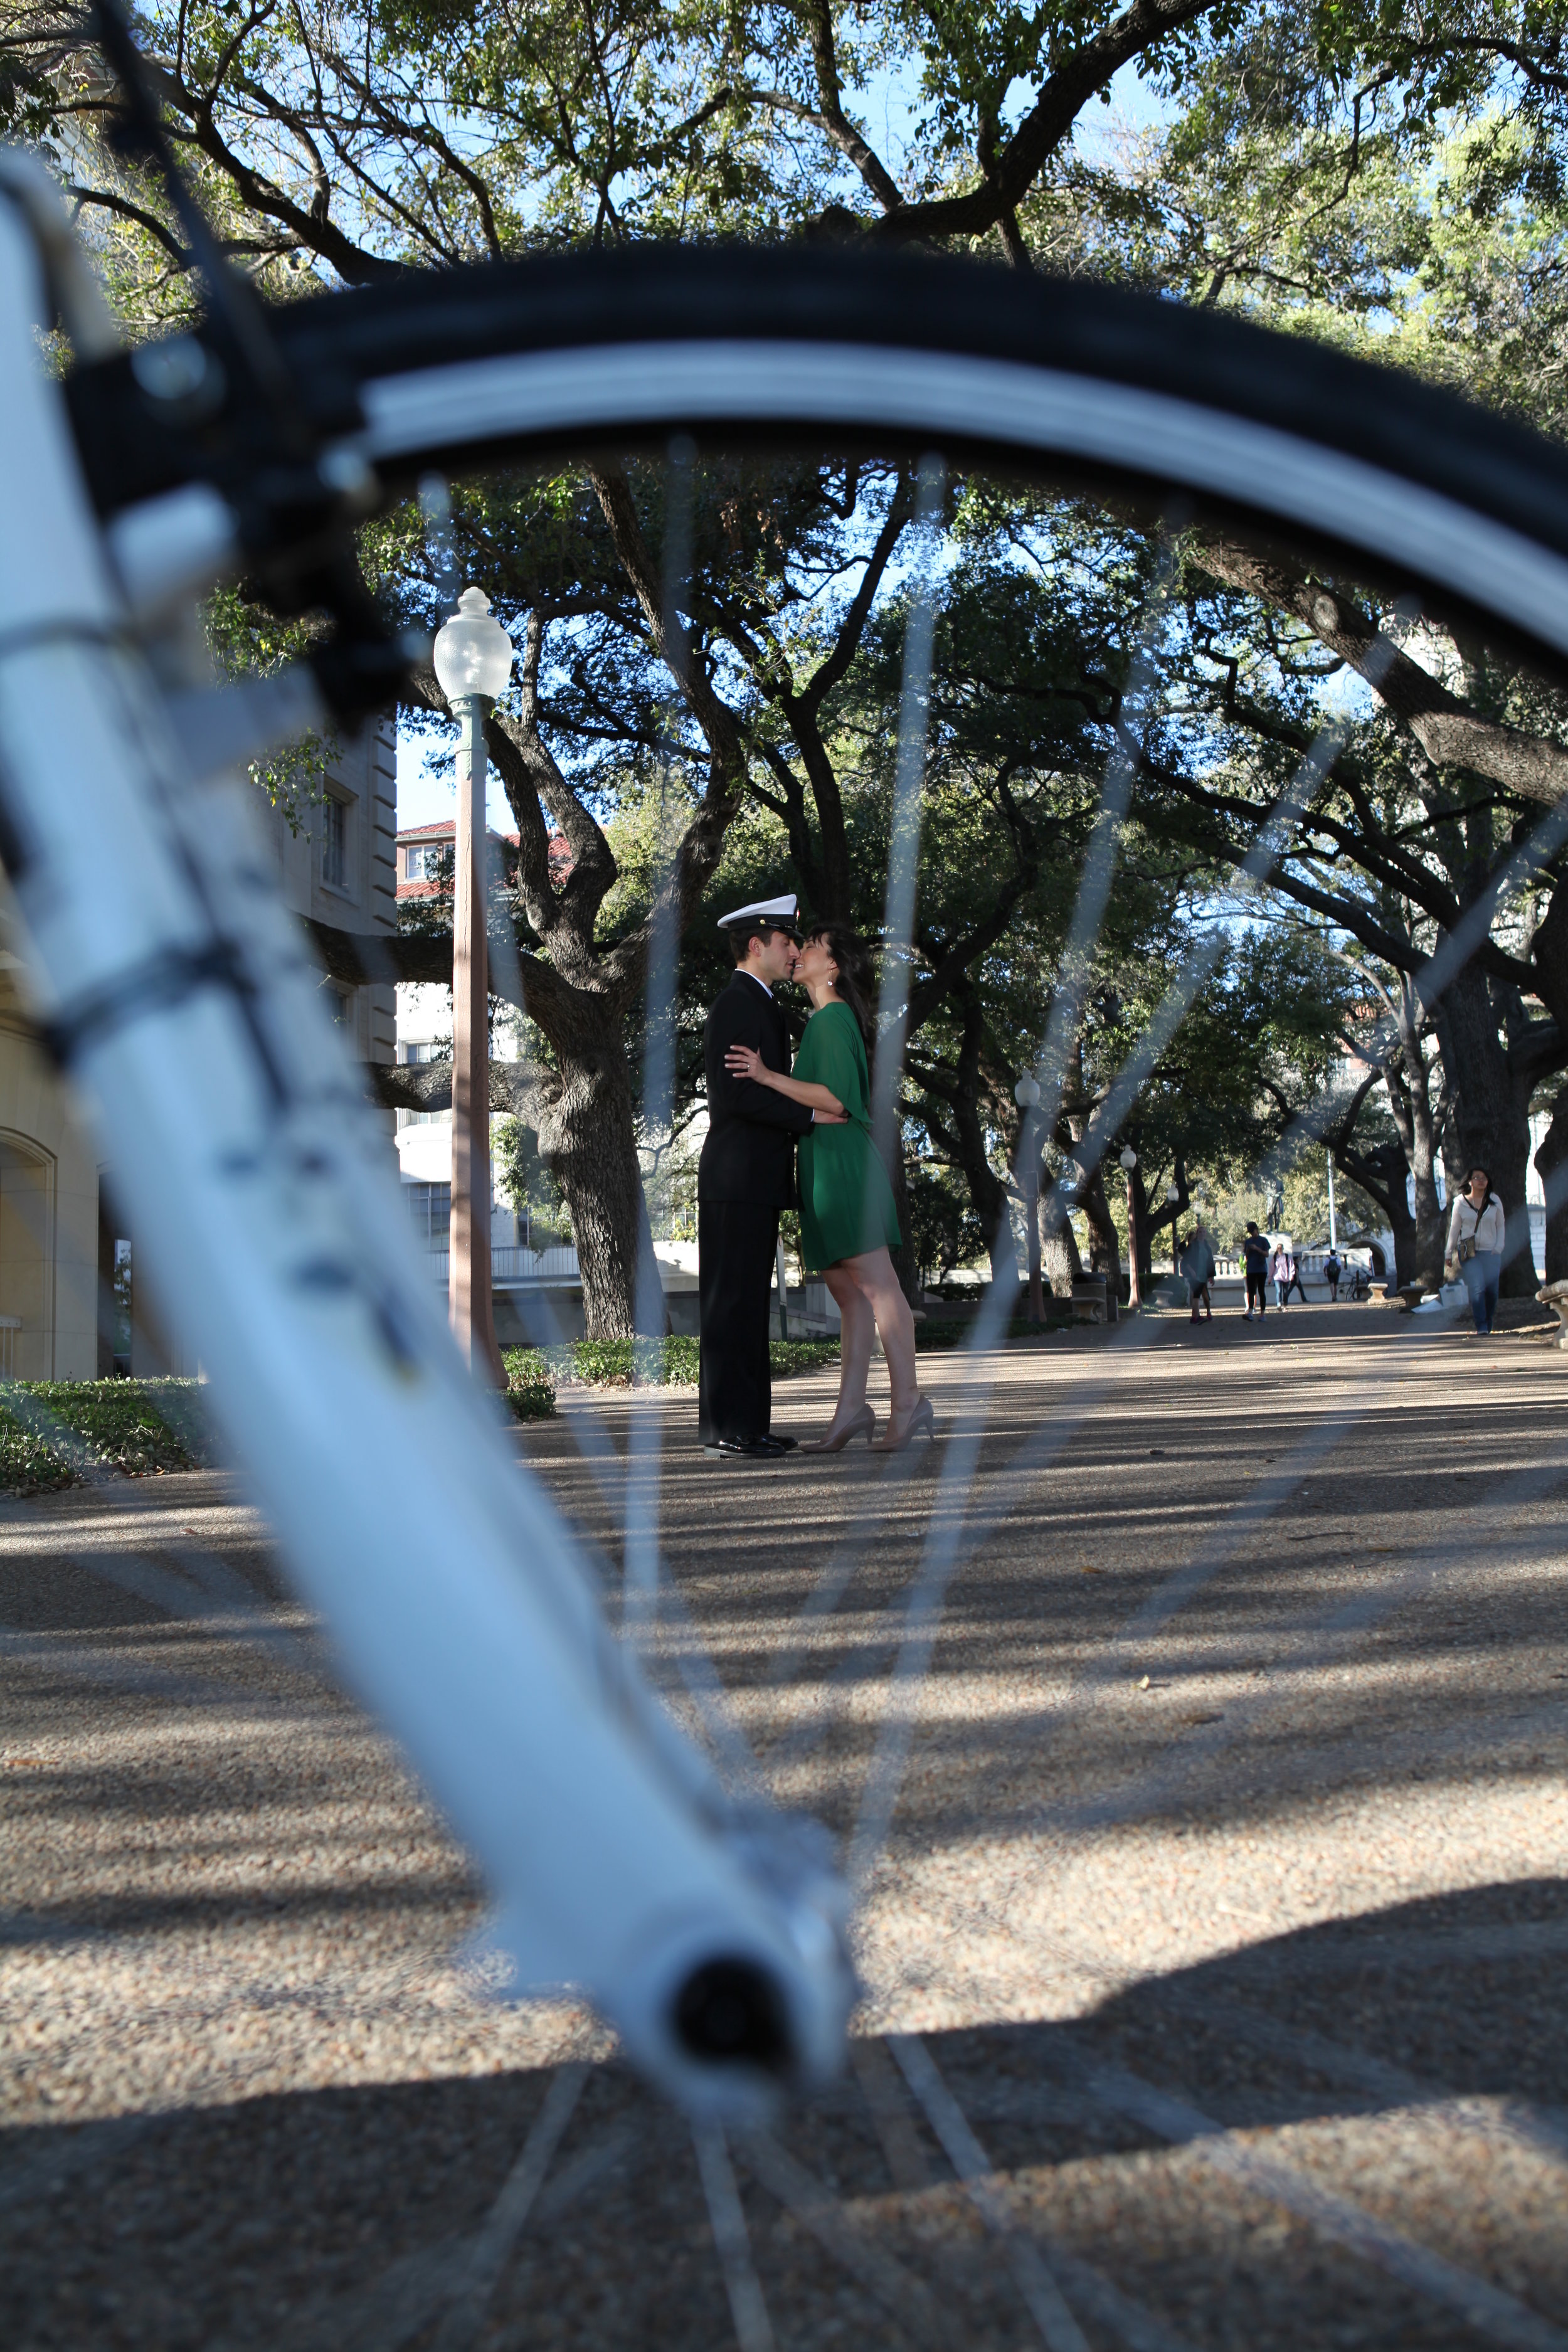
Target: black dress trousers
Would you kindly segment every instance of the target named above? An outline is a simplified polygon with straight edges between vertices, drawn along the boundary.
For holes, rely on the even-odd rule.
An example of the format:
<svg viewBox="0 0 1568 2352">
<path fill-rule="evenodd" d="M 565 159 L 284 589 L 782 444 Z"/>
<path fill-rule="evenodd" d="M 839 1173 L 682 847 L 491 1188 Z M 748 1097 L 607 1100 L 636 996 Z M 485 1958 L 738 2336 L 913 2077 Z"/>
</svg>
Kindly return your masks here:
<svg viewBox="0 0 1568 2352">
<path fill-rule="evenodd" d="M 771 1422 L 770 1307 L 780 1211 L 777 1206 L 747 1202 L 721 1201 L 699 1202 L 700 1347 L 700 1435 L 705 1444 L 722 1439 L 746 1441 L 767 1434 Z"/>
</svg>

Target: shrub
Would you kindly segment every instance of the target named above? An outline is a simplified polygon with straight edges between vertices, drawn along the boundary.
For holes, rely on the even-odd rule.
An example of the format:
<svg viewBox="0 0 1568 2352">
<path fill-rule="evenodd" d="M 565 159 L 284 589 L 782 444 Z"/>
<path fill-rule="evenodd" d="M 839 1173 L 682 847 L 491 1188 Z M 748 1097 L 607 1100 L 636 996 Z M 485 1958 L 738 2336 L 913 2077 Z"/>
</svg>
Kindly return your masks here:
<svg viewBox="0 0 1568 2352">
<path fill-rule="evenodd" d="M 553 1417 L 556 1410 L 555 1373 L 543 1353 L 531 1348 L 511 1348 L 501 1351 L 508 1380 L 507 1402 L 514 1420 L 526 1421 Z"/>
<path fill-rule="evenodd" d="M 630 1388 L 636 1376 L 637 1384 L 696 1386 L 699 1379 L 699 1342 L 693 1335 L 669 1335 L 663 1339 L 598 1340 L 583 1339 L 543 1349 L 507 1349 L 505 1360 L 514 1398 L 521 1382 L 548 1383 L 552 1400 L 554 1381 L 570 1375 L 595 1388 Z M 769 1349 L 773 1377 L 785 1378 L 837 1360 L 839 1351 L 837 1341 L 773 1341 Z"/>
<path fill-rule="evenodd" d="M 570 1353 L 575 1376 L 594 1387 L 627 1387 L 633 1385 L 634 1372 L 637 1384 L 695 1385 L 699 1377 L 699 1342 L 694 1336 L 668 1335 L 662 1339 L 574 1341 Z"/>
<path fill-rule="evenodd" d="M 15 1408 L 0 1402 L 0 1488 L 14 1494 L 65 1488 L 93 1469 L 112 1469 L 134 1476 L 204 1466 L 214 1458 L 197 1381 L 172 1378 L 149 1381 L 114 1380 L 82 1382 L 22 1382 L 15 1384 L 18 1403 Z M 21 1401 L 31 1398 L 38 1409 L 36 1418 Z"/>
<path fill-rule="evenodd" d="M 916 1324 L 916 1344 L 918 1352 L 931 1352 L 954 1349 L 964 1345 L 973 1331 L 974 1318 L 965 1316 Z M 1059 1331 L 1078 1327 L 1069 1307 L 1063 1302 L 1047 1301 L 1047 1322 L 1043 1325 L 1032 1323 L 1023 1317 L 1015 1317 L 998 1335 L 998 1343 L 1039 1338 L 1043 1331 Z"/>
</svg>

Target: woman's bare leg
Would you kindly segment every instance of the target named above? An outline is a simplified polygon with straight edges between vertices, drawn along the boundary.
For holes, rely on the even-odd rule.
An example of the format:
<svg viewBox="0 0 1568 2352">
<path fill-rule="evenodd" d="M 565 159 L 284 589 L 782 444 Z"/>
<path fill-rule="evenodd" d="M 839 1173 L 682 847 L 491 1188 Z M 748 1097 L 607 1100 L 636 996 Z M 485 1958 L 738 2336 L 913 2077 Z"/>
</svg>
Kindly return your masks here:
<svg viewBox="0 0 1568 2352">
<path fill-rule="evenodd" d="M 888 1363 L 893 1420 L 905 1423 L 919 1399 L 916 1368 L 915 1331 L 911 1311 L 901 1289 L 886 1246 L 843 1260 L 831 1271 L 847 1275 L 874 1318 Z"/>
<path fill-rule="evenodd" d="M 840 1387 L 832 1426 L 836 1429 L 855 1416 L 865 1403 L 875 1324 L 872 1307 L 847 1269 L 847 1261 L 826 1267 L 824 1278 L 841 1316 L 841 1368 Z"/>
</svg>

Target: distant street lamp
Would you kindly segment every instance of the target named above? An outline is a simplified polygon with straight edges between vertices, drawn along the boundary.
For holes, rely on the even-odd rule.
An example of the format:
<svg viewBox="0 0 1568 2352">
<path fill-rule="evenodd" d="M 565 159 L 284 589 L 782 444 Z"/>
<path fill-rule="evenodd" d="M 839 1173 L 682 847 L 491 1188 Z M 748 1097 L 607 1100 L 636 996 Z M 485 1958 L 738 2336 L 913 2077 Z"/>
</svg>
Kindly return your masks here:
<svg viewBox="0 0 1568 2352">
<path fill-rule="evenodd" d="M 458 810 L 455 862 L 451 1211 L 449 1239 L 449 1314 L 458 1346 L 473 1372 L 504 1388 L 505 1375 L 495 1338 L 491 1283 L 487 909 L 485 717 L 510 680 L 513 654 L 510 638 L 490 614 L 489 598 L 478 588 L 468 587 L 435 640 L 434 661 L 437 681 L 462 729 L 457 763 Z"/>
<path fill-rule="evenodd" d="M 1020 1150 L 1026 1163 L 1026 1193 L 1030 1319 L 1039 1324 L 1045 1321 L 1040 1265 L 1040 1241 L 1038 1213 L 1038 1147 L 1031 1128 L 1030 1114 L 1037 1108 L 1041 1098 L 1040 1083 L 1027 1072 L 1015 1083 L 1015 1098 L 1024 1114 L 1020 1135 Z"/>
<path fill-rule="evenodd" d="M 1141 1306 L 1139 1277 L 1139 1260 L 1134 1188 L 1132 1182 L 1132 1175 L 1138 1164 L 1136 1153 L 1129 1144 L 1120 1154 L 1120 1163 L 1126 1174 L 1128 1181 L 1128 1213 L 1130 1276 L 1129 1307 L 1135 1309 Z"/>
</svg>

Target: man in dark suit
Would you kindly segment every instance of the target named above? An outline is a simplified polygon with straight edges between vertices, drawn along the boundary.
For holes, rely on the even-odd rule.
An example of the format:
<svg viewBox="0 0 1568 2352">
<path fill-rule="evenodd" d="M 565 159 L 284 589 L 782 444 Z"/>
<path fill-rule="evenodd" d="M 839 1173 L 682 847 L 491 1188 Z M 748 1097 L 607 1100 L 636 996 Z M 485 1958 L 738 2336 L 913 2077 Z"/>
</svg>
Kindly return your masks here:
<svg viewBox="0 0 1568 2352">
<path fill-rule="evenodd" d="M 786 1018 L 773 992 L 792 974 L 796 954 L 796 900 L 793 894 L 738 909 L 721 922 L 731 942 L 737 970 L 710 1012 L 703 1034 L 709 1121 L 699 1170 L 700 1315 L 700 1431 L 708 1452 L 740 1458 L 778 1460 L 795 1442 L 772 1435 L 768 1320 L 780 1211 L 793 1203 L 795 1139 L 812 1124 L 813 1112 L 775 1091 L 729 1073 L 725 1051 L 738 1044 L 758 1051 L 766 1067 L 787 1074 L 791 1059 Z"/>
</svg>

